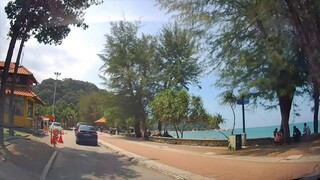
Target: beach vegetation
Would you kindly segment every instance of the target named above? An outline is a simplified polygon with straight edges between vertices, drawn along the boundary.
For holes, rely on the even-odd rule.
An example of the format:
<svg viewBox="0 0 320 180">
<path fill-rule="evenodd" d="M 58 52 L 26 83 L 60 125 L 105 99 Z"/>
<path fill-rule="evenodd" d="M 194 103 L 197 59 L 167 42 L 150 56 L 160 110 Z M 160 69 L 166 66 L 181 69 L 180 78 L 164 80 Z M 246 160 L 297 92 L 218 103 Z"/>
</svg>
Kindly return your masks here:
<svg viewBox="0 0 320 180">
<path fill-rule="evenodd" d="M 237 104 L 237 98 L 233 93 L 232 91 L 227 91 L 222 94 L 221 95 L 221 100 L 220 104 L 225 105 L 231 106 L 230 107 L 232 111 L 233 117 L 233 124 L 231 132 L 231 135 L 233 135 L 235 126 L 236 117 L 235 113 L 235 109 Z M 218 115 L 216 117 L 217 121 L 218 120 L 222 122 L 224 121 L 220 119 L 223 118 Z"/>
<path fill-rule="evenodd" d="M 178 138 L 183 138 L 183 133 L 186 128 L 191 124 L 198 121 L 206 122 L 209 117 L 204 108 L 203 103 L 200 97 L 190 95 L 184 90 L 167 89 L 157 94 L 150 104 L 151 113 L 154 119 L 160 121 L 165 124 L 169 124 L 173 126 L 175 131 Z"/>
</svg>

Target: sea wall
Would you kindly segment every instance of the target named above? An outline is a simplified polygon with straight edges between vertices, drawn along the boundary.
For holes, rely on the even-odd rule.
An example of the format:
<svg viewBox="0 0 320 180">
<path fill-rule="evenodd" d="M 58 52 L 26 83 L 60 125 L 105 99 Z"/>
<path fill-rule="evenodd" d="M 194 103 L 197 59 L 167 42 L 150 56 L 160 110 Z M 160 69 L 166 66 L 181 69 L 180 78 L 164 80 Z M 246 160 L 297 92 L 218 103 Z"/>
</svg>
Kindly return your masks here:
<svg viewBox="0 0 320 180">
<path fill-rule="evenodd" d="M 158 137 L 150 137 L 149 140 L 152 141 L 161 143 L 172 144 L 186 145 L 193 146 L 210 146 L 214 147 L 219 146 L 228 146 L 228 142 L 227 140 L 223 140 L 215 139 L 216 140 L 208 139 L 182 139 L 176 138 Z"/>
<path fill-rule="evenodd" d="M 227 147 L 228 145 L 228 140 L 214 139 L 180 139 L 176 138 L 156 137 L 150 137 L 149 140 L 152 141 L 161 143 L 174 144 L 185 145 L 196 146 L 200 146 L 223 147 Z M 258 138 L 254 139 L 247 139 L 246 142 L 246 146 L 254 146 L 269 145 L 274 143 L 272 138 Z"/>
<path fill-rule="evenodd" d="M 221 147 L 227 147 L 228 145 L 228 140 L 214 139 L 188 139 L 170 138 L 164 137 L 153 136 L 149 137 L 149 140 L 155 142 L 170 144 L 186 145 L 193 146 L 202 146 Z M 246 142 L 246 146 L 257 146 L 270 145 L 274 144 L 273 138 L 256 138 L 252 139 L 247 139 Z M 301 141 L 306 141 L 318 139 L 320 138 L 320 134 L 312 134 L 311 136 L 307 137 L 308 136 L 303 136 L 301 137 Z M 127 136 L 134 137 L 134 134 L 120 134 Z"/>
</svg>

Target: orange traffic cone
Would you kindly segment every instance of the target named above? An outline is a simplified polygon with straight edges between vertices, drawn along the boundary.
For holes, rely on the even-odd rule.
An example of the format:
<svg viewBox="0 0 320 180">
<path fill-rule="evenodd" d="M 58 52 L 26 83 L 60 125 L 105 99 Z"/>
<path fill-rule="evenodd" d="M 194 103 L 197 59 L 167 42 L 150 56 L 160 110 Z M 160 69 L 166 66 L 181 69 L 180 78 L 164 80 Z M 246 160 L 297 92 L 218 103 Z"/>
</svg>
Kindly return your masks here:
<svg viewBox="0 0 320 180">
<path fill-rule="evenodd" d="M 63 143 L 62 136 L 61 132 L 60 135 L 58 142 L 60 143 Z"/>
</svg>

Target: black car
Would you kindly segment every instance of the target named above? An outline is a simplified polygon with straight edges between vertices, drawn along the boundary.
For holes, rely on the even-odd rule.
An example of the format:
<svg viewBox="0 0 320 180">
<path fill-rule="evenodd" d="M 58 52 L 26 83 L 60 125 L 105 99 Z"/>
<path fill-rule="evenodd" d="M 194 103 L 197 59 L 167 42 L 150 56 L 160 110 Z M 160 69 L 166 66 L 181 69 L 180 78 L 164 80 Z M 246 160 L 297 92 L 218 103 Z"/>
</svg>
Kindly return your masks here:
<svg viewBox="0 0 320 180">
<path fill-rule="evenodd" d="M 75 134 L 76 134 L 80 125 L 88 125 L 88 123 L 84 122 L 78 122 L 75 127 L 75 128 L 74 132 L 75 130 Z"/>
<path fill-rule="evenodd" d="M 93 126 L 87 125 L 80 125 L 78 128 L 77 132 L 76 130 L 76 142 L 77 144 L 81 144 L 85 143 L 92 144 L 96 146 L 98 143 L 98 137 L 97 132 Z"/>
</svg>

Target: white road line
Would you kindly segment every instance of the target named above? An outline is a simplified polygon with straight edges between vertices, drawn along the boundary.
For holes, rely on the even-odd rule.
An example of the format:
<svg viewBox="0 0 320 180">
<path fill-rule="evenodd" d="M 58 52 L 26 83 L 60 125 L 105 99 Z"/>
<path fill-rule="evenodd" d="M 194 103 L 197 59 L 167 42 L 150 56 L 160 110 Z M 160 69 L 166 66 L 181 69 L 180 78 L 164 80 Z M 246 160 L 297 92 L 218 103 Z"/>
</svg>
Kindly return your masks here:
<svg viewBox="0 0 320 180">
<path fill-rule="evenodd" d="M 55 150 L 51 157 L 44 169 L 40 178 L 41 180 L 45 180 L 50 168 L 52 165 L 55 158 L 57 154 L 57 150 L 56 152 Z"/>
</svg>

